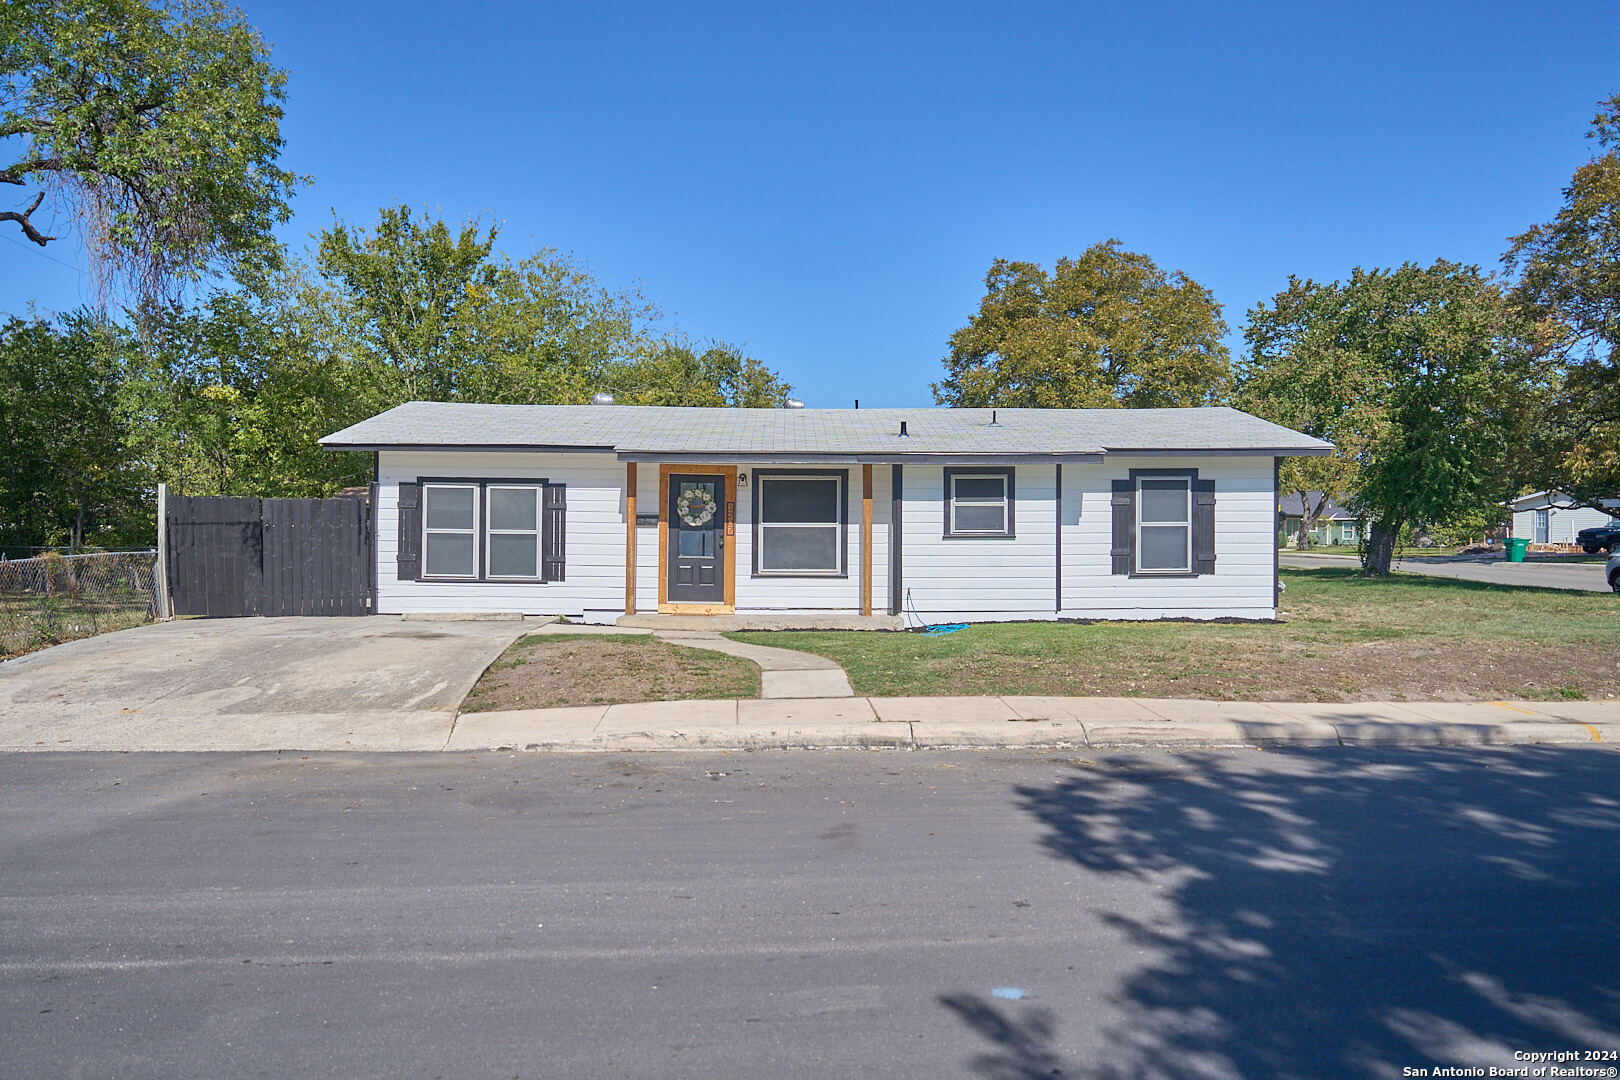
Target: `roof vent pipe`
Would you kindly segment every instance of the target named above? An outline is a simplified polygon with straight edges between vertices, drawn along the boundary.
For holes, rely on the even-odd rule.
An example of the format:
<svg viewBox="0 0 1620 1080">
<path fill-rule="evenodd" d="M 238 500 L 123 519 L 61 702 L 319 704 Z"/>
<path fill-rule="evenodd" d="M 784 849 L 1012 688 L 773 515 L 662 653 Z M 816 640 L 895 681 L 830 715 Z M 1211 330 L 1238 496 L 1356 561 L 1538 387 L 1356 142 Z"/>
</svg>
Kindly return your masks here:
<svg viewBox="0 0 1620 1080">
<path fill-rule="evenodd" d="M 908 438 L 909 436 L 907 428 L 907 421 L 902 420 L 900 423 L 900 427 L 898 437 L 903 438 Z"/>
<path fill-rule="evenodd" d="M 601 392 L 594 394 L 591 400 L 591 405 L 612 405 L 616 403 L 614 397 L 611 393 Z"/>
<path fill-rule="evenodd" d="M 1000 426 L 997 419 L 997 411 L 993 409 L 992 412 L 992 418 L 989 424 L 990 427 L 998 427 Z"/>
<path fill-rule="evenodd" d="M 783 402 L 783 408 L 791 410 L 801 410 L 805 407 L 803 402 L 797 399 L 787 398 Z"/>
</svg>

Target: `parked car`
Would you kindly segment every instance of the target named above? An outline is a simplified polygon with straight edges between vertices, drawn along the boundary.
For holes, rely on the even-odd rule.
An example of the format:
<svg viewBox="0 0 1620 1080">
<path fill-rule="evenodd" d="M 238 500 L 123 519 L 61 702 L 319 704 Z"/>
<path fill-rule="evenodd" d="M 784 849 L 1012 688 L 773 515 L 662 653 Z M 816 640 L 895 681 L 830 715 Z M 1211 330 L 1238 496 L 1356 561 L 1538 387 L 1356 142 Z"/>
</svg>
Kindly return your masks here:
<svg viewBox="0 0 1620 1080">
<path fill-rule="evenodd" d="M 1609 554 L 1606 564 L 1606 578 L 1611 588 L 1615 593 L 1620 593 L 1620 553 Z"/>
<path fill-rule="evenodd" d="M 1587 554 L 1594 554 L 1601 550 L 1612 553 L 1620 543 L 1620 525 L 1613 521 L 1608 524 L 1580 530 L 1576 535 L 1576 541 Z"/>
</svg>

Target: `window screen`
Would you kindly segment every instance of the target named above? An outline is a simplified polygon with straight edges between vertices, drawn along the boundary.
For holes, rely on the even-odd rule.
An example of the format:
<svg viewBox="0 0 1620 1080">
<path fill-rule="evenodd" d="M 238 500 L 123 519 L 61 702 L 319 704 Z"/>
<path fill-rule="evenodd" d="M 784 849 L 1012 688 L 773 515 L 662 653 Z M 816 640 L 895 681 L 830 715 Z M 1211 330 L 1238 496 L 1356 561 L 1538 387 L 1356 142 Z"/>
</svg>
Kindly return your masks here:
<svg viewBox="0 0 1620 1080">
<path fill-rule="evenodd" d="M 1140 573 L 1187 573 L 1191 571 L 1191 522 L 1190 479 L 1183 477 L 1170 478 L 1141 478 L 1137 494 L 1138 520 L 1137 568 Z"/>
<path fill-rule="evenodd" d="M 425 484 L 422 490 L 424 506 L 424 576 L 470 578 L 477 576 L 476 557 L 478 488 L 474 485 L 453 485 Z"/>
<path fill-rule="evenodd" d="M 1010 476 L 1003 472 L 977 474 L 948 472 L 947 536 L 1006 536 L 1011 534 Z"/>
<path fill-rule="evenodd" d="M 491 578 L 511 578 L 532 579 L 540 576 L 540 489 L 532 486 L 500 486 L 491 484 L 487 487 L 488 525 L 487 576 Z"/>
<path fill-rule="evenodd" d="M 843 476 L 764 476 L 757 479 L 759 494 L 759 518 L 756 524 L 757 562 L 759 573 L 837 574 L 843 571 L 841 534 L 843 495 Z"/>
</svg>

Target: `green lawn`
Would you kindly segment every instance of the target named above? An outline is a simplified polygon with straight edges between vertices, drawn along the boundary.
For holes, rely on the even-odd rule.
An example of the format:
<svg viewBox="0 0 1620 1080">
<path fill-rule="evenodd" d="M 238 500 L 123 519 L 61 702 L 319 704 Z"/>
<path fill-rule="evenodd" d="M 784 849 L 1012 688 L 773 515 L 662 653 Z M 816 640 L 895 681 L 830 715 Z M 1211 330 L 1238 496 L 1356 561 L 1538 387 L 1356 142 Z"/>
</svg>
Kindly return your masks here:
<svg viewBox="0 0 1620 1080">
<path fill-rule="evenodd" d="M 912 633 L 836 632 L 745 632 L 728 635 L 738 640 L 796 648 L 826 656 L 844 665 L 857 692 L 866 695 L 1036 694 L 1180 697 L 1263 700 L 1485 699 L 1612 696 L 1620 693 L 1620 600 L 1612 594 L 1512 587 L 1421 577 L 1364 578 L 1354 569 L 1283 570 L 1286 586 L 1280 623 L 1043 623 L 981 624 L 959 633 L 935 637 Z"/>
</svg>

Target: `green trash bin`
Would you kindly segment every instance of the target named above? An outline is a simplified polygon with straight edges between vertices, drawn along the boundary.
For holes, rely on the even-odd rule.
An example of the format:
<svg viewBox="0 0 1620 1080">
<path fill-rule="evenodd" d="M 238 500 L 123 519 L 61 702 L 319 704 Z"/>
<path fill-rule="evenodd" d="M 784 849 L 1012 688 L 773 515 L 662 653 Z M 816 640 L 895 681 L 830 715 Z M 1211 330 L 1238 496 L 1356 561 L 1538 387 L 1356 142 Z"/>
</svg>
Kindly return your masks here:
<svg viewBox="0 0 1620 1080">
<path fill-rule="evenodd" d="M 1514 538 L 1508 541 L 1507 562 L 1523 563 L 1529 543 L 1528 539 Z"/>
</svg>

